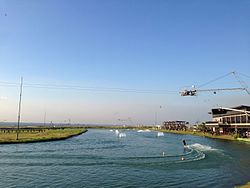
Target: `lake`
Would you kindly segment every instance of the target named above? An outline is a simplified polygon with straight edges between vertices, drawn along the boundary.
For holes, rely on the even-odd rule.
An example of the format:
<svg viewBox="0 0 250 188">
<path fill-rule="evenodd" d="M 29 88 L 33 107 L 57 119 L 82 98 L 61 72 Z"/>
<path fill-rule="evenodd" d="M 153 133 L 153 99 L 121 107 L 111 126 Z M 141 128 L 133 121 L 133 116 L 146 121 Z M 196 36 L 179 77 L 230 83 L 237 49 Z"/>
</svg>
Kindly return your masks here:
<svg viewBox="0 0 250 188">
<path fill-rule="evenodd" d="M 119 133 L 114 130 L 96 129 L 90 129 L 87 133 L 62 141 L 24 144 L 0 145 L 0 187 L 90 187 L 185 187 L 234 187 L 235 185 L 244 184 L 250 180 L 250 144 L 237 142 L 218 140 L 189 135 L 166 134 L 162 135 L 155 132 L 148 132 L 132 130 L 119 130 Z M 188 147 L 184 150 L 182 139 L 186 140 Z"/>
</svg>

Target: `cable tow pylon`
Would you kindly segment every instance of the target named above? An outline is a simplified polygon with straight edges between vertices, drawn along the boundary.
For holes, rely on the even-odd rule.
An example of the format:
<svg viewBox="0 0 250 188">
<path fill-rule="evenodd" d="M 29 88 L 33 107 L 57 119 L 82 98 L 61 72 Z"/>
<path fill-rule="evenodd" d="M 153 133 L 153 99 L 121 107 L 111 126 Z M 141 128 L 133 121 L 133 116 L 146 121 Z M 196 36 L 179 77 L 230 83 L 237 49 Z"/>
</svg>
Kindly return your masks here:
<svg viewBox="0 0 250 188">
<path fill-rule="evenodd" d="M 247 85 L 244 81 L 240 79 L 239 75 L 235 72 L 232 72 L 232 74 L 233 74 L 235 78 L 244 89 L 245 87 L 245 91 L 249 94 L 247 95 L 250 95 L 250 91 L 248 90 L 248 86 Z"/>
<path fill-rule="evenodd" d="M 216 78 L 205 83 L 201 85 L 196 88 L 193 85 L 191 89 L 185 89 L 182 91 L 180 93 L 181 96 L 197 96 L 197 92 L 213 92 L 215 94 L 219 91 L 246 91 L 249 96 L 250 94 L 250 90 L 249 92 L 247 84 L 244 81 L 240 79 L 239 74 L 234 71 L 232 72 L 230 72 L 222 76 Z M 203 89 L 198 89 L 200 88 L 222 79 L 230 75 L 233 75 L 234 77 L 240 85 L 242 87 L 230 88 L 221 88 Z"/>
</svg>

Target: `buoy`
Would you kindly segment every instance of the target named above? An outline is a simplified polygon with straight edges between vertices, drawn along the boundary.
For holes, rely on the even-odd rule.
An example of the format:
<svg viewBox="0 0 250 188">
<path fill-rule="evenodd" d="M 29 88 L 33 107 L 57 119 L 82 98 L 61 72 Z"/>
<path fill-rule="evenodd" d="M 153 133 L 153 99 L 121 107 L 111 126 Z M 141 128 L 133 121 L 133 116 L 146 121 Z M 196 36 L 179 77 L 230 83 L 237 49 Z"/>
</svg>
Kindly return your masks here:
<svg viewBox="0 0 250 188">
<path fill-rule="evenodd" d="M 162 152 L 162 156 L 165 156 L 165 152 Z"/>
</svg>

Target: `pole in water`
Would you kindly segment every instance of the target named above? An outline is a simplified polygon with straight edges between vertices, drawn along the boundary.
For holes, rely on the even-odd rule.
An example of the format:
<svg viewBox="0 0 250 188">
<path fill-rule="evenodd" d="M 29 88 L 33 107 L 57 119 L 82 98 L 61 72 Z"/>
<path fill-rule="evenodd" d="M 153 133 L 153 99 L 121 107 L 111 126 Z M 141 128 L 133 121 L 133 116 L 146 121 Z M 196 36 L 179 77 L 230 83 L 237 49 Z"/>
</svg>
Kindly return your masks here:
<svg viewBox="0 0 250 188">
<path fill-rule="evenodd" d="M 23 81 L 23 77 L 21 77 L 20 93 L 19 103 L 18 112 L 18 118 L 17 127 L 18 125 L 17 130 L 17 136 L 16 140 L 20 139 L 19 138 L 19 130 L 20 124 L 21 110 L 21 105 L 22 93 Z"/>
</svg>

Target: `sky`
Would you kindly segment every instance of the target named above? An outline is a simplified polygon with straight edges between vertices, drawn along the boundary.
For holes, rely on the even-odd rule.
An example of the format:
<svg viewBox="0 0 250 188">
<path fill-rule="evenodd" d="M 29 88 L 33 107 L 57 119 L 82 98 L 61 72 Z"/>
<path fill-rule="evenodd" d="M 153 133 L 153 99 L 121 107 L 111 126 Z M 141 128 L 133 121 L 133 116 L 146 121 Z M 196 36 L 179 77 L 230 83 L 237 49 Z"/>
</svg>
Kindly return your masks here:
<svg viewBox="0 0 250 188">
<path fill-rule="evenodd" d="M 244 91 L 231 91 L 219 92 L 215 95 L 210 92 L 200 92 L 196 97 L 181 97 L 179 93 L 182 89 L 201 85 L 232 71 L 238 72 L 241 80 L 250 87 L 250 1 L 246 0 L 152 0 L 24 0 L 0 0 L 0 121 L 16 121 L 20 88 L 17 86 L 22 76 L 24 81 L 21 116 L 22 122 L 43 122 L 46 112 L 46 122 L 98 123 L 103 124 L 159 124 L 165 120 L 185 120 L 192 123 L 206 121 L 212 119 L 208 113 L 211 109 L 220 106 L 229 107 L 241 105 L 250 105 L 250 96 Z M 200 89 L 242 87 L 232 74 L 212 83 Z M 38 83 L 46 87 L 38 88 Z M 115 90 L 109 88 L 120 88 Z"/>
</svg>

